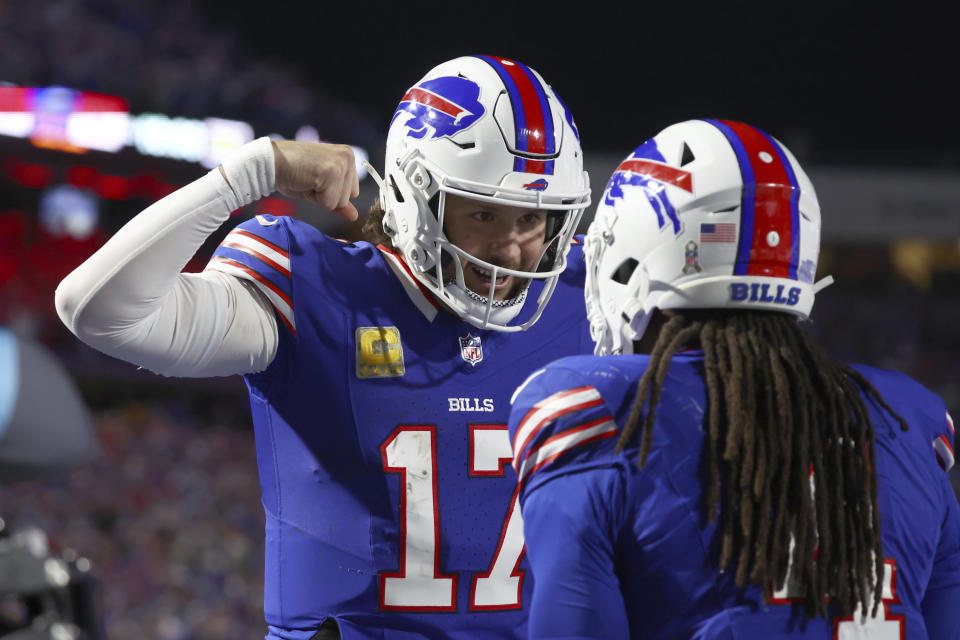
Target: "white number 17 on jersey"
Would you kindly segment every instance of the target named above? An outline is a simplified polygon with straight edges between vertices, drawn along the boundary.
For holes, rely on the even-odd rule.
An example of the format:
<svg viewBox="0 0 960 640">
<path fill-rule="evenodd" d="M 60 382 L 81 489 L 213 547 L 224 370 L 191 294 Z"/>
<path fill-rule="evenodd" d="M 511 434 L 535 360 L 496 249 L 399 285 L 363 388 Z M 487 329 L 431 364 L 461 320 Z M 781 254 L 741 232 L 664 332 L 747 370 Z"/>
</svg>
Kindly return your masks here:
<svg viewBox="0 0 960 640">
<path fill-rule="evenodd" d="M 399 572 L 380 572 L 380 608 L 387 610 L 420 611 L 457 611 L 457 575 L 441 575 L 438 549 L 440 545 L 436 437 L 436 425 L 399 426 L 382 444 L 381 453 L 385 472 L 402 473 L 400 500 L 400 554 Z M 522 525 L 516 489 L 505 515 L 499 541 L 487 571 L 473 576 L 471 585 L 469 611 L 520 609 L 523 572 L 517 569 L 524 552 Z M 513 458 L 506 425 L 470 425 L 470 477 L 496 477 L 504 475 L 504 467 Z"/>
</svg>

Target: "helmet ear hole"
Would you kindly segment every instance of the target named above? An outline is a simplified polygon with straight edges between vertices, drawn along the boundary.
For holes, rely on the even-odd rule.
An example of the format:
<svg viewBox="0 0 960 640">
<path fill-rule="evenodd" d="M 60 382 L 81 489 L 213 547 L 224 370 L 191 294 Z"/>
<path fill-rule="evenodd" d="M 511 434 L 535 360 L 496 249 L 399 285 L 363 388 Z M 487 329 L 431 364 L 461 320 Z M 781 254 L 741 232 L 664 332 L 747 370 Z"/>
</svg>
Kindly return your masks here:
<svg viewBox="0 0 960 640">
<path fill-rule="evenodd" d="M 399 203 L 403 203 L 404 199 L 399 189 L 393 176 L 389 176 L 389 181 L 395 200 Z"/>
<path fill-rule="evenodd" d="M 439 204 L 440 192 L 438 191 L 432 195 L 428 201 L 428 205 L 430 209 L 433 214 L 434 218 L 439 218 Z"/>
<path fill-rule="evenodd" d="M 540 272 L 549 271 L 555 267 L 556 259 L 559 248 L 560 235 L 563 230 L 563 226 L 568 212 L 556 211 L 548 211 L 545 224 L 545 241 L 546 249 L 543 256 L 535 271 Z"/>
<path fill-rule="evenodd" d="M 622 285 L 626 285 L 629 281 L 635 270 L 639 264 L 637 260 L 631 257 L 627 259 L 618 266 L 611 275 L 610 278 L 614 281 Z"/>
</svg>

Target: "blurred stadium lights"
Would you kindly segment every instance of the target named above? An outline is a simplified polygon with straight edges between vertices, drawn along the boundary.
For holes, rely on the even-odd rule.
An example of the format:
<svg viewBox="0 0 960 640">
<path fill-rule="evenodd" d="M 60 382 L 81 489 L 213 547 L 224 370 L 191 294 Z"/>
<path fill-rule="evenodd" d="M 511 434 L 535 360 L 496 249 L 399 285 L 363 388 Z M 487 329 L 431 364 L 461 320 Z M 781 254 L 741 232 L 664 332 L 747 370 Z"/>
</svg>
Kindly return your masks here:
<svg viewBox="0 0 960 640">
<path fill-rule="evenodd" d="M 219 165 L 221 160 L 233 150 L 255 139 L 253 127 L 247 122 L 216 118 L 208 118 L 203 121 L 208 133 L 206 154 L 199 162 L 206 168 L 211 169 Z"/>
<path fill-rule="evenodd" d="M 50 234 L 60 236 L 68 235 L 81 241 L 93 235 L 99 225 L 99 201 L 94 193 L 68 185 L 57 185 L 46 190 L 41 197 L 39 203 L 39 219 L 44 229 Z"/>
<path fill-rule="evenodd" d="M 157 200 L 177 189 L 178 186 L 149 173 L 139 173 L 129 176 L 112 175 L 92 166 L 77 165 L 65 167 L 65 183 L 81 189 L 90 189 L 100 197 L 110 200 L 124 200 L 134 198 Z M 23 161 L 16 158 L 7 156 L 0 161 L 0 174 L 25 188 L 42 189 L 54 186 L 54 170 L 50 166 Z"/>
<path fill-rule="evenodd" d="M 363 161 L 369 161 L 369 154 L 365 149 L 354 145 L 349 145 L 355 154 L 356 169 L 360 182 L 366 178 L 368 173 L 366 169 L 363 165 Z M 313 142 L 326 142 L 320 138 L 319 133 L 316 128 L 310 125 L 303 125 L 295 133 L 294 139 L 298 141 Z"/>
<path fill-rule="evenodd" d="M 205 123 L 200 120 L 184 118 L 171 118 L 165 115 L 156 113 L 144 113 L 134 118 L 130 130 L 131 135 L 129 144 L 137 149 L 143 155 L 169 158 L 191 162 L 199 162 L 206 156 L 209 143 L 209 135 Z"/>
<path fill-rule="evenodd" d="M 130 117 L 126 101 L 116 96 L 76 90 L 56 86 L 52 87 L 0 87 L 0 134 L 29 138 L 32 143 L 39 147 L 77 153 L 92 149 L 109 152 L 119 151 L 127 142 Z"/>
<path fill-rule="evenodd" d="M 29 139 L 37 147 L 77 153 L 93 150 L 115 153 L 129 145 L 144 155 L 198 163 L 208 169 L 217 166 L 225 155 L 255 138 L 253 126 L 247 122 L 220 118 L 192 119 L 156 113 L 129 114 L 127 102 L 121 97 L 60 87 L 20 87 L 0 86 L 0 135 Z M 295 139 L 320 141 L 316 129 L 308 124 L 298 128 Z M 370 156 L 365 149 L 351 145 L 356 155 L 360 180 L 367 176 L 360 163 Z"/>
</svg>

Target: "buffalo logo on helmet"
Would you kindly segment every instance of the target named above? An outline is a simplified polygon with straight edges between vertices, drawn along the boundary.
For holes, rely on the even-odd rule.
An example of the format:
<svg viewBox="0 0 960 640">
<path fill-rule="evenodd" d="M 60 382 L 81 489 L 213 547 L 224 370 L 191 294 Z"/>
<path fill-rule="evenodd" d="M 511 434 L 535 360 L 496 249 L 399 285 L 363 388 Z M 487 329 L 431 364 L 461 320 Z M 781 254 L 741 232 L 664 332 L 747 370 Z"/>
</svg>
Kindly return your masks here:
<svg viewBox="0 0 960 640">
<path fill-rule="evenodd" d="M 527 190 L 539 191 L 543 191 L 547 189 L 548 183 L 546 179 L 541 178 L 536 180 L 529 183 L 523 185 L 523 188 Z"/>
<path fill-rule="evenodd" d="M 465 78 L 452 76 L 444 76 L 424 81 L 408 90 L 402 99 L 394 115 L 393 122 L 402 117 L 407 119 L 402 123 L 408 128 L 407 136 L 417 139 L 450 137 L 470 127 L 484 115 L 485 109 L 479 101 L 480 88 L 478 84 Z"/>
<path fill-rule="evenodd" d="M 672 224 L 674 233 L 678 234 L 682 228 L 674 206 L 667 195 L 666 186 L 670 185 L 691 193 L 693 193 L 691 172 L 668 165 L 664 157 L 657 147 L 656 140 L 649 140 L 640 146 L 620 164 L 611 177 L 605 190 L 604 201 L 607 206 L 614 206 L 615 200 L 624 198 L 624 186 L 640 187 L 644 191 L 657 218 L 659 228 L 663 229 L 668 219 Z"/>
</svg>

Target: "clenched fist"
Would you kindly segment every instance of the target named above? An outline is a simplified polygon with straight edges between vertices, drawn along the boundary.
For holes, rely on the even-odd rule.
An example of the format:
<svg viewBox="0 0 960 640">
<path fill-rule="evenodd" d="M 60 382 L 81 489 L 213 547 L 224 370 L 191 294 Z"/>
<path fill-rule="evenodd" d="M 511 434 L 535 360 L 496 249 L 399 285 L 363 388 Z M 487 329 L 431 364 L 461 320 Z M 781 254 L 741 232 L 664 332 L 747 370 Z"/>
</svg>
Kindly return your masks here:
<svg viewBox="0 0 960 640">
<path fill-rule="evenodd" d="M 350 221 L 358 219 L 358 211 L 349 199 L 359 196 L 359 183 L 353 151 L 349 146 L 344 145 L 280 140 L 272 142 L 275 156 L 275 183 L 277 190 L 290 197 L 301 198 L 319 205 Z"/>
</svg>

